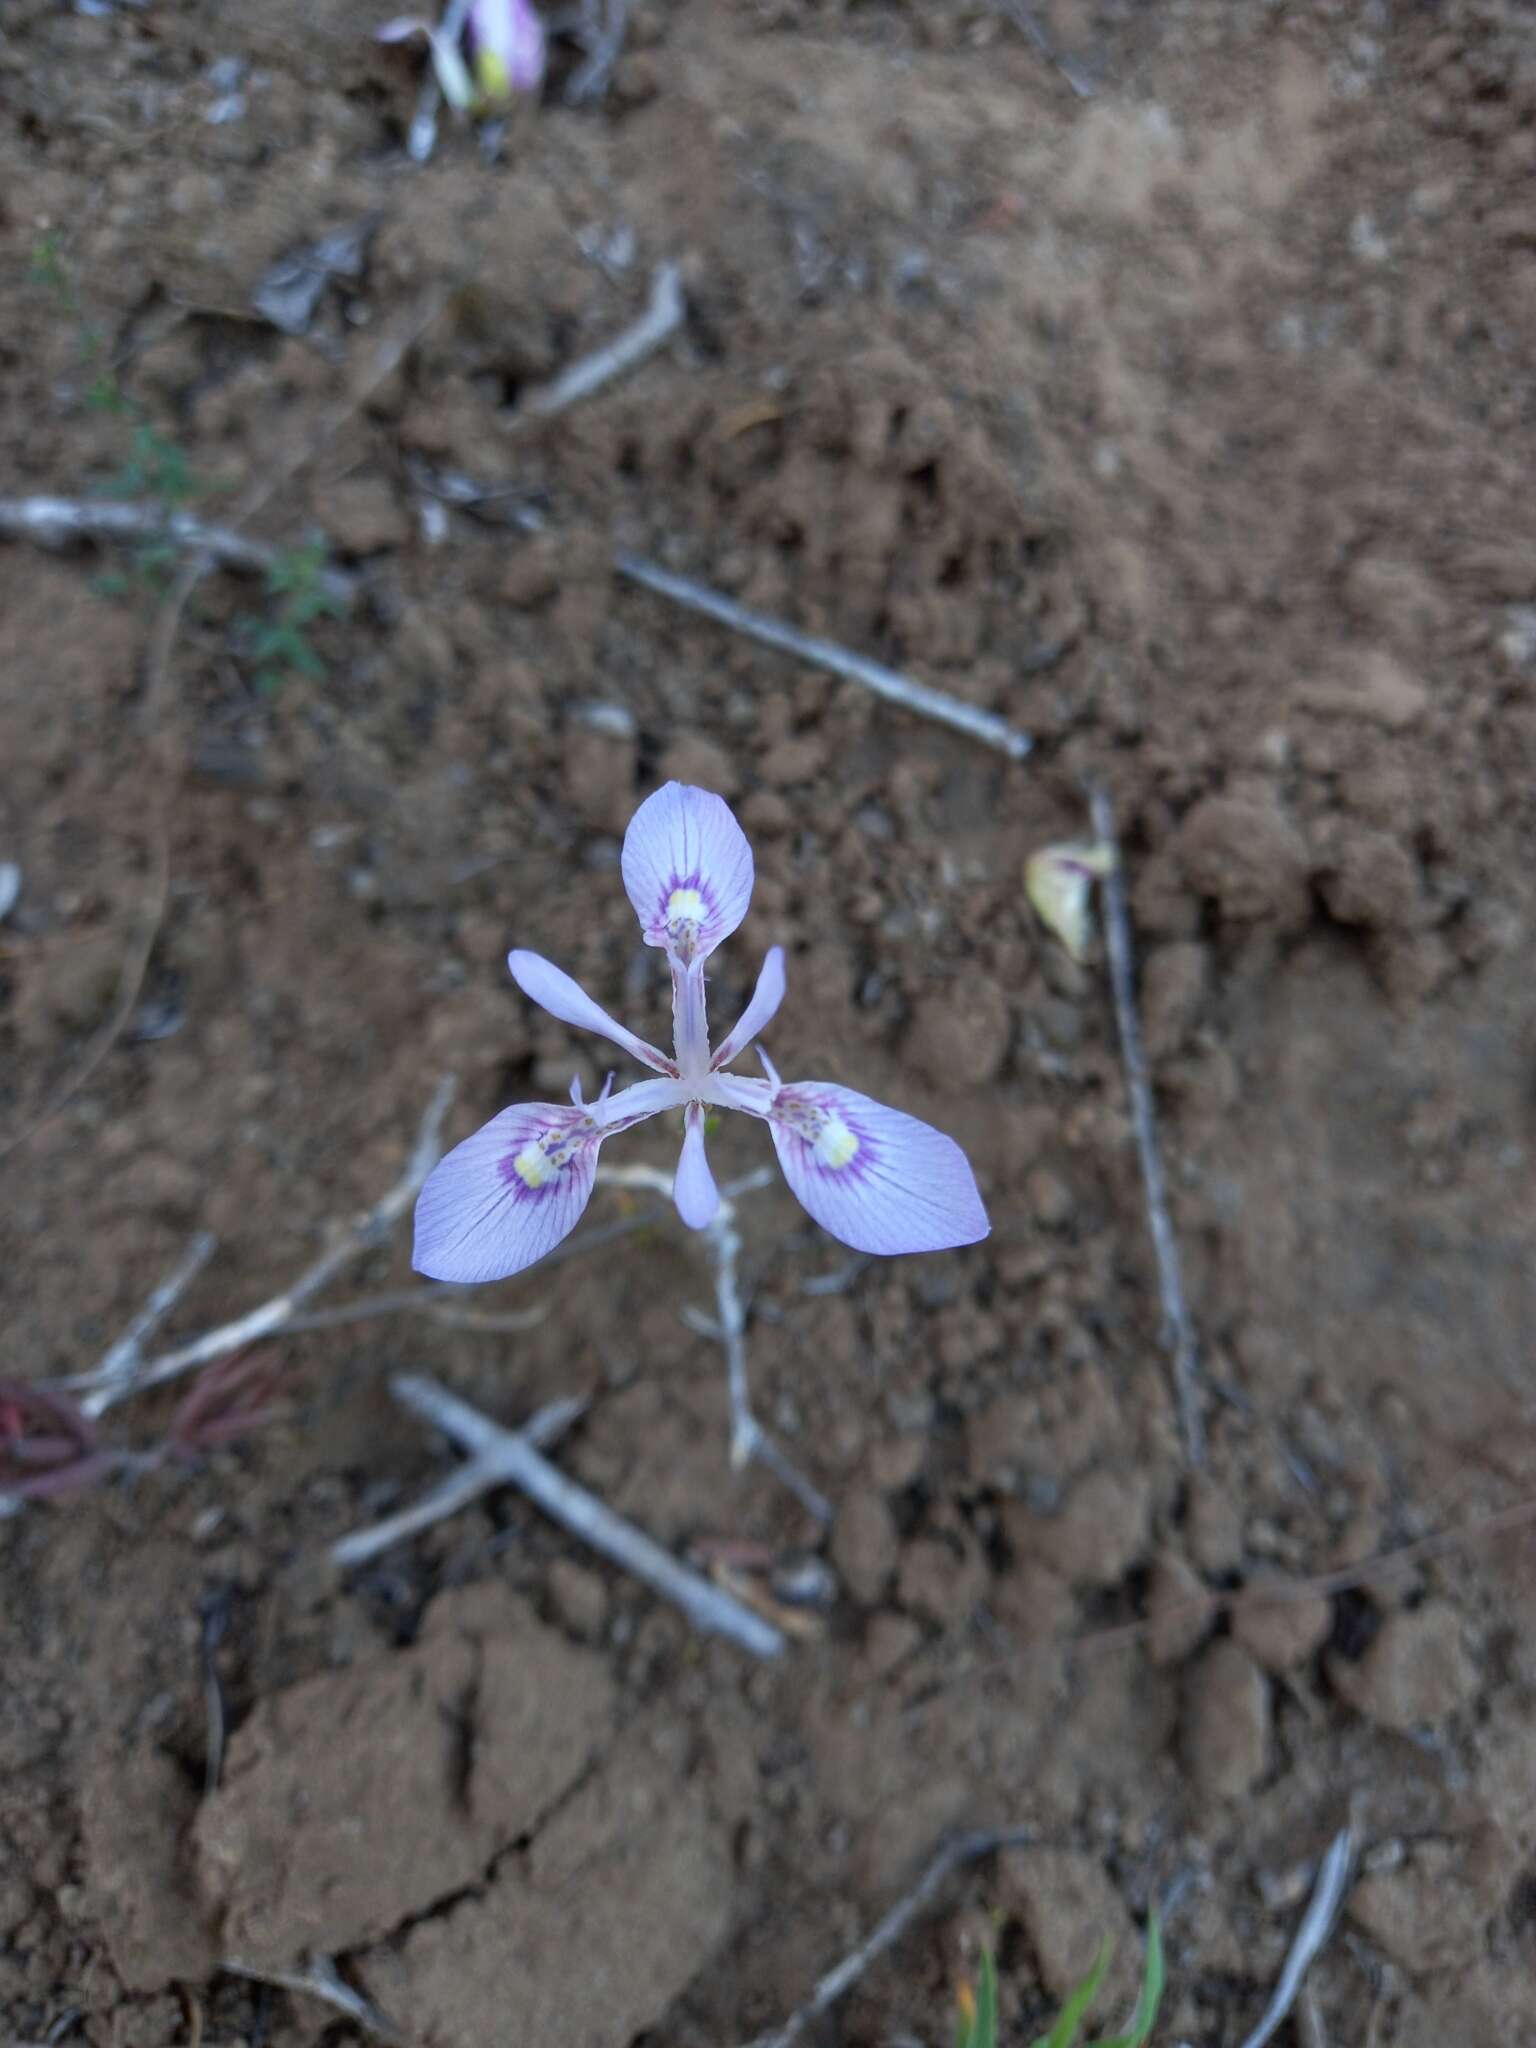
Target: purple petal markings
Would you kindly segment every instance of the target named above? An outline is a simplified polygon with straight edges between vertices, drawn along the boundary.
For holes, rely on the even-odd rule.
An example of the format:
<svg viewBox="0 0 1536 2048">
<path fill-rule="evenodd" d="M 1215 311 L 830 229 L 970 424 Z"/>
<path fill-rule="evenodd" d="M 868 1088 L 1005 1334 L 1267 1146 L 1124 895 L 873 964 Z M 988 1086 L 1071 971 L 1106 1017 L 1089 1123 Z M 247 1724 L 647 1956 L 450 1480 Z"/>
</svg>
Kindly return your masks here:
<svg viewBox="0 0 1536 2048">
<path fill-rule="evenodd" d="M 724 800 L 702 789 L 673 782 L 665 785 L 639 807 L 626 833 L 621 856 L 621 875 L 647 944 L 665 948 L 674 965 L 686 969 L 702 961 L 741 924 L 749 907 L 754 877 L 753 858 L 744 834 Z"/>
<path fill-rule="evenodd" d="M 506 1278 L 537 1262 L 573 1228 L 591 1196 L 601 1142 L 658 1113 L 683 1111 L 683 1144 L 673 1184 L 677 1210 L 689 1228 L 705 1229 L 719 1212 L 720 1198 L 705 1152 L 705 1108 L 732 1109 L 766 1121 L 790 1188 L 821 1227 L 855 1250 L 882 1255 L 942 1250 L 977 1242 L 990 1227 L 970 1166 L 959 1146 L 933 1126 L 829 1081 L 784 1084 L 760 1046 L 766 1081 L 725 1071 L 772 1021 L 786 992 L 783 948 L 770 948 L 747 1008 L 714 1052 L 709 1043 L 704 962 L 745 919 L 755 878 L 751 848 L 725 801 L 702 789 L 670 782 L 641 804 L 624 836 L 621 875 L 647 944 L 665 949 L 673 983 L 674 1051 L 670 1058 L 606 1012 L 564 971 L 526 949 L 509 954 L 509 969 L 524 995 L 567 1024 L 617 1043 L 654 1076 L 585 1104 L 574 1087 L 571 1105 L 523 1104 L 505 1110 L 442 1159 L 418 1198 L 414 1264 L 433 1278 L 465 1284 Z"/>
<path fill-rule="evenodd" d="M 793 1192 L 816 1221 L 838 1240 L 859 1251 L 883 1256 L 948 1249 L 980 1241 L 990 1228 L 968 1161 L 956 1142 L 917 1119 L 837 1084 L 813 1082 L 779 1086 L 769 1112 L 770 1128 L 780 1163 Z"/>
<path fill-rule="evenodd" d="M 504 1279 L 538 1261 L 570 1232 L 586 1207 L 594 1184 L 598 1149 L 606 1130 L 588 1107 L 534 1103 L 508 1108 L 447 1154 L 429 1176 L 416 1205 L 413 1266 L 434 1279 L 465 1284 Z"/>
</svg>

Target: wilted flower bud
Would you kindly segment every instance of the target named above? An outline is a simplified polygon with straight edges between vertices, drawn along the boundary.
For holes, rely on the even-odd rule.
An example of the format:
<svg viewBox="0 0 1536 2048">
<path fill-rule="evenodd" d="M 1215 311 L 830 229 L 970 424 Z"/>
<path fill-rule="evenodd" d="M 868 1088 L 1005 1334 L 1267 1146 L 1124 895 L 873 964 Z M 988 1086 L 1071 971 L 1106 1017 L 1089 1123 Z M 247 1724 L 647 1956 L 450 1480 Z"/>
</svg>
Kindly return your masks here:
<svg viewBox="0 0 1536 2048">
<path fill-rule="evenodd" d="M 1113 872 L 1114 849 L 1106 844 L 1057 844 L 1042 849 L 1029 857 L 1025 869 L 1025 889 L 1038 916 L 1060 941 L 1074 961 L 1082 960 L 1090 937 L 1089 897 L 1093 882 Z"/>
</svg>

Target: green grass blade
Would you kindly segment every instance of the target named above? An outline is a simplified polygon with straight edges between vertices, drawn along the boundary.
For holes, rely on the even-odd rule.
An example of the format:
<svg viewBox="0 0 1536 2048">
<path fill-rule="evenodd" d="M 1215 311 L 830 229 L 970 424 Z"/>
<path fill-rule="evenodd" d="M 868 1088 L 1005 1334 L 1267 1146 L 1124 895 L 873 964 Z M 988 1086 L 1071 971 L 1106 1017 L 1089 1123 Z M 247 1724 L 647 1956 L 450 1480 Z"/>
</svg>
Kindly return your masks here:
<svg viewBox="0 0 1536 2048">
<path fill-rule="evenodd" d="M 997 2048 L 998 2028 L 998 2005 L 995 1961 L 990 1948 L 983 1947 L 981 1955 L 978 1985 L 976 1989 L 974 2014 L 962 2017 L 957 2035 L 957 2048 Z"/>
<path fill-rule="evenodd" d="M 1101 1945 L 1097 1958 L 1089 1974 L 1072 1992 L 1048 2035 L 1042 2037 L 1034 2044 L 1034 2048 L 1073 2048 L 1085 2016 L 1101 1986 L 1112 1956 L 1112 1944 L 1106 1939 Z"/>
<path fill-rule="evenodd" d="M 1143 1977 L 1137 2000 L 1127 2031 L 1095 2044 L 1092 2048 L 1143 2048 L 1152 2032 L 1165 1988 L 1165 1959 L 1159 1918 L 1154 1907 L 1149 1913 Z"/>
</svg>

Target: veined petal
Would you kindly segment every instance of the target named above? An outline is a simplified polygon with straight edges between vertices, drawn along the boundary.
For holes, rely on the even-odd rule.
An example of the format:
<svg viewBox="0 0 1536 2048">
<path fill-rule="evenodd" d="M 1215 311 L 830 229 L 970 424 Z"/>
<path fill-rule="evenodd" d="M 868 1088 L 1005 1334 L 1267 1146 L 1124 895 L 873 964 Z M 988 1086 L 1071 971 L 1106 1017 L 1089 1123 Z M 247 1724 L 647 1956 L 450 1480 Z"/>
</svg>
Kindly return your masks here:
<svg viewBox="0 0 1536 2048">
<path fill-rule="evenodd" d="M 630 822 L 622 849 L 621 874 L 647 944 L 664 947 L 673 961 L 685 968 L 704 959 L 743 922 L 750 900 L 755 872 L 750 846 L 725 801 L 699 788 L 674 782 L 666 784 L 643 803 Z"/>
<path fill-rule="evenodd" d="M 507 962 L 514 981 L 529 999 L 564 1022 L 605 1037 L 620 1045 L 642 1064 L 660 1073 L 673 1072 L 672 1062 L 656 1048 L 634 1034 L 599 1006 L 570 975 L 536 953 L 520 949 L 510 952 Z"/>
<path fill-rule="evenodd" d="M 717 1071 L 740 1056 L 772 1019 L 781 1003 L 785 992 L 784 952 L 782 946 L 773 946 L 767 954 L 753 994 L 740 1018 L 713 1056 L 712 1068 Z"/>
<path fill-rule="evenodd" d="M 674 1183 L 674 1200 L 681 1219 L 690 1228 L 703 1229 L 712 1221 L 719 1207 L 719 1193 L 707 1161 L 704 1129 L 705 1117 L 702 1105 L 693 1101 L 686 1110 L 684 1140 Z"/>
<path fill-rule="evenodd" d="M 816 1221 L 833 1236 L 857 1251 L 887 1255 L 947 1249 L 979 1241 L 989 1233 L 989 1222 L 967 1159 L 956 1142 L 926 1123 L 835 1083 L 807 1082 L 779 1086 L 768 1117 L 779 1161 L 793 1192 Z"/>
<path fill-rule="evenodd" d="M 464 1284 L 500 1280 L 531 1266 L 571 1232 L 591 1197 L 600 1142 L 606 1134 L 589 1109 L 559 1104 L 532 1103 L 509 1107 L 448 1153 L 429 1175 L 416 1204 L 413 1266 L 433 1279 Z"/>
</svg>

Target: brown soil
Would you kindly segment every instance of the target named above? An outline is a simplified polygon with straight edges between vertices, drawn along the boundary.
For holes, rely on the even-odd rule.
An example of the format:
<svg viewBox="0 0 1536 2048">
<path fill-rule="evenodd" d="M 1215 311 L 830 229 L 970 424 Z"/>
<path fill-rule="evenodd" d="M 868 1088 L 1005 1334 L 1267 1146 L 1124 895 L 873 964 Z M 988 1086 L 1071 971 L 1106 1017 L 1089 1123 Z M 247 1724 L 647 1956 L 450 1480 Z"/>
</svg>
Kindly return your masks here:
<svg viewBox="0 0 1536 2048">
<path fill-rule="evenodd" d="M 23 1514 L 0 1528 L 0 2022 L 19 2040 L 304 2044 L 351 2037 L 326 2009 L 218 1972 L 328 1952 L 418 2043 L 730 2044 L 783 2016 L 956 1822 L 1032 1822 L 1041 1846 L 977 1869 L 840 2010 L 842 2042 L 943 2038 L 978 1934 L 999 1925 L 1009 2038 L 1024 2038 L 1088 1953 L 1184 1873 L 1161 2041 L 1235 2044 L 1264 2004 L 1319 1849 L 1352 1811 L 1367 1859 L 1314 1984 L 1331 2039 L 1408 2047 L 1536 2040 L 1536 1583 L 1519 1533 L 1289 1607 L 1192 1614 L 1199 1594 L 1332 1571 L 1536 1493 L 1532 930 L 1536 766 L 1535 9 L 1518 1 L 1065 0 L 1046 18 L 1098 89 L 1086 99 L 989 5 L 644 4 L 603 107 L 522 109 L 493 164 L 460 132 L 419 172 L 402 155 L 415 72 L 366 36 L 384 3 L 85 10 L 11 0 L 0 28 L 1 438 L 6 489 L 90 493 L 123 462 L 125 418 L 87 403 L 89 325 L 133 398 L 229 505 L 316 437 L 386 337 L 448 295 L 424 339 L 257 523 L 276 542 L 321 525 L 365 584 L 355 617 L 315 629 L 327 674 L 257 696 L 236 626 L 250 583 L 207 581 L 145 737 L 145 607 L 95 595 L 93 562 L 0 545 L 0 851 L 25 877 L 0 939 L 0 1136 L 30 1131 L 109 1015 L 155 873 L 158 760 L 173 746 L 169 897 L 140 1002 L 106 1059 L 5 1165 L 6 1373 L 56 1376 L 98 1358 L 199 1225 L 221 1238 L 174 1327 L 198 1329 L 265 1298 L 391 1180 L 437 1074 L 460 1075 L 456 1132 L 597 1062 L 507 984 L 508 944 L 548 951 L 627 1016 L 662 1008 L 615 874 L 617 837 L 640 795 L 674 772 L 737 799 L 760 863 L 752 918 L 718 964 L 725 1011 L 772 940 L 792 954 L 774 1056 L 930 1115 L 970 1147 L 995 1223 L 974 1252 L 853 1269 L 777 1189 L 746 1216 L 760 1408 L 835 1502 L 839 1606 L 779 1669 L 748 1668 L 502 1494 L 340 1583 L 325 1546 L 446 1469 L 384 1389 L 392 1368 L 428 1369 L 508 1418 L 571 1389 L 596 1394 L 562 1461 L 668 1543 L 813 1534 L 766 1476 L 729 1477 L 719 1350 L 678 1320 L 710 1287 L 696 1247 L 671 1227 L 488 1294 L 485 1306 L 550 1310 L 515 1338 L 394 1319 L 282 1342 L 289 1416 L 210 1461 Z M 1100 972 L 1073 969 L 1031 922 L 1020 880 L 1028 852 L 1080 827 L 1085 773 L 1112 784 L 1124 823 L 1176 1212 L 1210 1380 L 1208 1471 L 1182 1467 L 1121 1076 Z M 616 538 L 1017 719 L 1040 743 L 1018 766 L 668 608 L 610 575 Z M 516 396 L 622 326 L 665 256 L 686 265 L 687 334 L 628 380 L 558 419 L 529 425 Z M 367 263 L 289 340 L 249 313 L 262 274 L 297 243 L 367 220 Z M 419 463 L 517 485 L 545 530 L 453 512 L 439 545 L 422 525 Z M 230 1738 L 221 1790 L 206 1799 L 202 1616 L 214 1602 Z M 359 1291 L 405 1277 L 398 1245 L 353 1275 Z M 718 1166 L 755 1163 L 757 1132 L 726 1131 Z M 170 1394 L 111 1418 L 148 1440 Z"/>
</svg>

